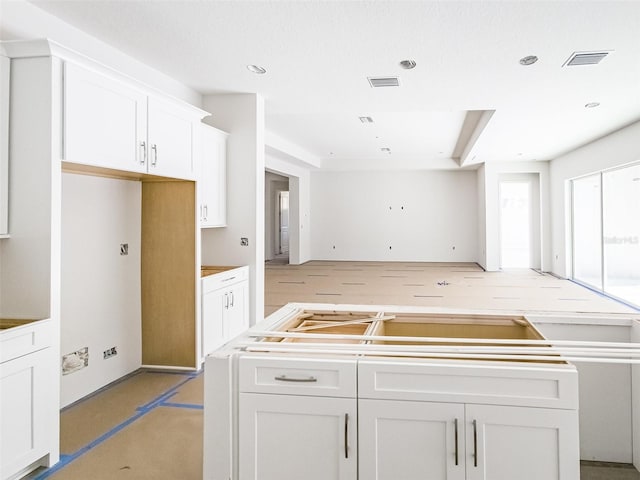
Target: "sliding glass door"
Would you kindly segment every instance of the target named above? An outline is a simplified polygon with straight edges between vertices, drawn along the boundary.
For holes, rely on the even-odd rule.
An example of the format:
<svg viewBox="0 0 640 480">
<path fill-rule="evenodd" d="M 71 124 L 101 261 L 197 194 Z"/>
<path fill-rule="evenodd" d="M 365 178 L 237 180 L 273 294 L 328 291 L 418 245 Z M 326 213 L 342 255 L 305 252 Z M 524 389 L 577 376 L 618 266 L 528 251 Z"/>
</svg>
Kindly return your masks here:
<svg viewBox="0 0 640 480">
<path fill-rule="evenodd" d="M 573 278 L 578 281 L 632 304 L 640 306 L 640 164 L 608 171 L 573 180 L 572 185 L 573 238 Z"/>
<path fill-rule="evenodd" d="M 573 197 L 572 201 L 573 209 L 573 279 L 602 290 L 602 240 L 601 187 L 601 175 L 597 174 L 573 180 Z"/>
<path fill-rule="evenodd" d="M 612 295 L 640 306 L 640 165 L 602 173 L 603 189 L 603 214 L 604 276 L 604 291 Z"/>
</svg>

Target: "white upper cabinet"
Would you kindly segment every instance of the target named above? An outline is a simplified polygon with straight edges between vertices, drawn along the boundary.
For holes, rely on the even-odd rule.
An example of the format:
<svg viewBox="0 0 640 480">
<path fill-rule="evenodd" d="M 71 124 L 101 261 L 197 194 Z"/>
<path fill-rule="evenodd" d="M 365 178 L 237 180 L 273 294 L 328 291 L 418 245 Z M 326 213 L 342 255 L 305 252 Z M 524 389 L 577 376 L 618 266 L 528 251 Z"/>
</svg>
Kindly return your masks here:
<svg viewBox="0 0 640 480">
<path fill-rule="evenodd" d="M 221 227 L 226 226 L 226 181 L 227 133 L 202 123 L 202 150 L 200 180 L 199 184 L 200 222 L 201 227 Z"/>
<path fill-rule="evenodd" d="M 148 98 L 148 173 L 156 175 L 181 178 L 194 178 L 194 129 L 200 125 L 200 118 L 195 119 L 190 111 L 170 102 L 153 97 Z"/>
<path fill-rule="evenodd" d="M 88 70 L 71 63 L 66 63 L 64 83 L 64 160 L 71 162 L 128 171 L 147 172 L 145 149 L 147 133 L 147 97 L 145 93 L 118 81 Z"/>
<path fill-rule="evenodd" d="M 203 112 L 186 104 L 147 93 L 137 86 L 82 67 L 66 61 L 64 75 L 64 161 L 132 172 L 146 173 L 159 176 L 186 179 L 194 179 L 196 175 L 194 160 L 194 148 Z"/>
</svg>

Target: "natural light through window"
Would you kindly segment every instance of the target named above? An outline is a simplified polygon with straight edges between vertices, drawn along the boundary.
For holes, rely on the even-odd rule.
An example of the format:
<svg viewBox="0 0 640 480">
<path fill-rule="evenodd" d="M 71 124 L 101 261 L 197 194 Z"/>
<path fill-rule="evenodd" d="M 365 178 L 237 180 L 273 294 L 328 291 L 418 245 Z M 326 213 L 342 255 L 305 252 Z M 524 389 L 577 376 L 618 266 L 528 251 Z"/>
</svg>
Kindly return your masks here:
<svg viewBox="0 0 640 480">
<path fill-rule="evenodd" d="M 573 278 L 629 303 L 640 306 L 640 164 L 604 172 L 573 180 L 572 184 L 573 222 Z"/>
</svg>

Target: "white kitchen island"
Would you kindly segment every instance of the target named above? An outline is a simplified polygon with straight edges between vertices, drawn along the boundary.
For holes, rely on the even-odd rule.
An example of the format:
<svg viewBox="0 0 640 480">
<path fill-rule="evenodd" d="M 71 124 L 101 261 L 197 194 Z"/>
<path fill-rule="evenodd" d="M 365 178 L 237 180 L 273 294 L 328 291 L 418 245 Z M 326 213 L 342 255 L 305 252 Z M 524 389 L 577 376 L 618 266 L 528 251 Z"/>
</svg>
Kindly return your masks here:
<svg viewBox="0 0 640 480">
<path fill-rule="evenodd" d="M 204 480 L 347 480 L 479 479 L 496 480 L 579 480 L 578 385 L 576 368 L 543 342 L 544 338 L 523 316 L 441 312 L 425 308 L 310 304 L 289 304 L 205 359 Z M 528 345 L 526 355 L 517 351 Z M 493 356 L 497 346 L 502 356 Z"/>
</svg>

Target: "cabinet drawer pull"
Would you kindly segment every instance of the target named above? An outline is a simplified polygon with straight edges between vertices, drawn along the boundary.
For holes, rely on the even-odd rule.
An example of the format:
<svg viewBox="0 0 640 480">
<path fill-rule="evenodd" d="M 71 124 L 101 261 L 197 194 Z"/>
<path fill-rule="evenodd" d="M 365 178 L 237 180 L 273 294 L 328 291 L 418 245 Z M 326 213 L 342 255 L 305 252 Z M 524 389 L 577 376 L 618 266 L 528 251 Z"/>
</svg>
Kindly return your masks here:
<svg viewBox="0 0 640 480">
<path fill-rule="evenodd" d="M 232 290 L 230 293 L 230 298 L 231 298 L 230 302 L 230 306 L 233 307 L 234 305 L 234 294 Z"/>
<path fill-rule="evenodd" d="M 459 461 L 458 432 L 458 421 L 457 417 L 454 421 L 454 431 L 455 451 L 455 465 L 457 466 L 459 465 Z"/>
<path fill-rule="evenodd" d="M 478 463 L 477 442 L 477 424 L 476 420 L 473 420 L 473 438 L 474 442 L 473 451 L 474 463 L 474 467 L 478 467 Z"/>
<path fill-rule="evenodd" d="M 345 456 L 345 459 L 348 459 L 348 421 L 349 417 L 348 413 L 345 413 L 344 435 L 344 442 L 345 448 L 344 452 Z"/>
<path fill-rule="evenodd" d="M 229 308 L 229 298 L 228 293 L 225 293 L 225 303 L 224 308 L 227 309 Z"/>
<path fill-rule="evenodd" d="M 293 377 L 288 377 L 284 375 L 282 375 L 274 377 L 275 380 L 289 382 L 310 383 L 317 382 L 317 378 L 312 376 L 306 377 L 307 378 Z"/>
<path fill-rule="evenodd" d="M 227 282 L 235 279 L 236 278 L 234 275 L 233 277 L 229 277 L 229 278 L 222 279 L 222 282 Z"/>
<path fill-rule="evenodd" d="M 146 143 L 145 141 L 141 141 L 140 144 L 141 150 L 142 148 L 142 153 L 140 157 L 140 164 L 145 164 L 147 159 L 147 152 Z"/>
<path fill-rule="evenodd" d="M 204 205 L 203 209 L 204 213 L 204 220 L 206 221 L 208 218 L 208 205 Z"/>
</svg>

